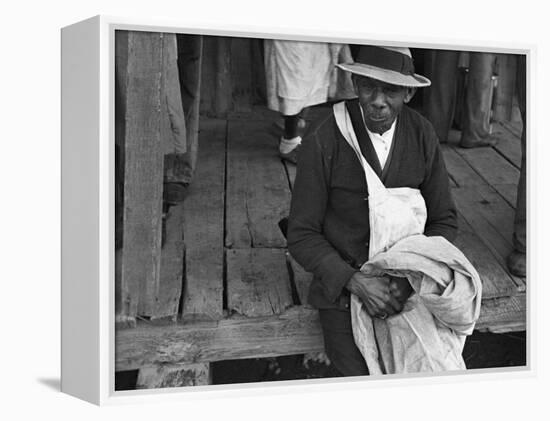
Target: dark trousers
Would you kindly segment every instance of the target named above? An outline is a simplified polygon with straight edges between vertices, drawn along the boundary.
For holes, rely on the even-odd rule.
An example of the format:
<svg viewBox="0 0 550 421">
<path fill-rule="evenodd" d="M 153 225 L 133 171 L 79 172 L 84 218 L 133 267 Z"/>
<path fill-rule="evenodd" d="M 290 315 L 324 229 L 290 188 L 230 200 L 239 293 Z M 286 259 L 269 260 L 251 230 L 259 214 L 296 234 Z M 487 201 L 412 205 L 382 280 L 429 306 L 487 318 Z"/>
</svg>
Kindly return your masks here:
<svg viewBox="0 0 550 421">
<path fill-rule="evenodd" d="M 426 53 L 425 62 L 425 72 L 432 82 L 431 86 L 424 90 L 424 108 L 426 117 L 433 125 L 440 142 L 446 142 L 452 121 L 456 96 L 459 55 L 459 51 L 441 50 L 431 50 Z M 496 60 L 496 54 L 472 52 L 469 55 L 469 66 L 468 79 L 464 104 L 462 127 L 462 136 L 461 141 L 469 144 L 479 142 L 489 136 L 490 132 L 491 95 L 492 81 Z"/>
<path fill-rule="evenodd" d="M 513 241 L 515 250 L 521 253 L 526 253 L 526 128 L 526 56 L 521 54 L 518 58 L 516 83 L 517 81 L 518 104 L 520 109 L 523 125 L 521 140 L 522 156 L 520 174 L 517 193 L 517 201 L 514 225 L 514 236 Z"/>
<path fill-rule="evenodd" d="M 353 376 L 368 375 L 369 373 L 367 366 L 363 357 L 356 345 L 353 336 L 351 320 L 351 314 L 349 310 L 326 309 L 324 310 L 319 310 L 321 324 L 323 332 L 325 345 L 325 351 L 332 364 L 339 372 L 343 376 Z"/>
<path fill-rule="evenodd" d="M 426 117 L 433 125 L 440 142 L 445 143 L 448 139 L 448 134 L 450 130 L 454 111 L 458 68 L 459 55 L 459 51 L 443 50 L 428 50 L 425 56 L 425 73 L 432 83 L 430 87 L 424 89 L 424 96 L 423 103 Z"/>
</svg>

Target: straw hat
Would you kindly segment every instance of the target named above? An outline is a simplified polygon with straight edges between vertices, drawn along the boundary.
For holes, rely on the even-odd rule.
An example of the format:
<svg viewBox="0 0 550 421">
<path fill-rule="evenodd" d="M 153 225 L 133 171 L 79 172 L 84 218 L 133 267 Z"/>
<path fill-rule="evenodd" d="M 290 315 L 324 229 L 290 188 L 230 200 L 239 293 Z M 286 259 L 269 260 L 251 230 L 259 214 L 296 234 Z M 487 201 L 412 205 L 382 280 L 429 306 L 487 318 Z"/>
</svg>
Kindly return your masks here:
<svg viewBox="0 0 550 421">
<path fill-rule="evenodd" d="M 406 87 L 429 87 L 431 83 L 429 79 L 414 72 L 414 66 L 411 54 L 409 48 L 397 47 L 386 47 L 362 45 L 359 49 L 358 55 L 355 63 L 343 64 L 336 65 L 343 70 L 361 76 L 367 77 L 391 84 Z"/>
</svg>

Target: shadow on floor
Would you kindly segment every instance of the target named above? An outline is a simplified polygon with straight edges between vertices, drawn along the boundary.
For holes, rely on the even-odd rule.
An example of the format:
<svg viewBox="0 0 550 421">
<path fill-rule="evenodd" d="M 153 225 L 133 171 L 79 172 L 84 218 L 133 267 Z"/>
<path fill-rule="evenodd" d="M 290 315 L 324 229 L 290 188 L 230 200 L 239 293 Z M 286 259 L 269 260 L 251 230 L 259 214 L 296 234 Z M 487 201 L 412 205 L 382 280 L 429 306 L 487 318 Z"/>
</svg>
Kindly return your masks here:
<svg viewBox="0 0 550 421">
<path fill-rule="evenodd" d="M 41 378 L 37 379 L 37 382 L 57 392 L 61 391 L 61 382 L 59 378 Z"/>
</svg>

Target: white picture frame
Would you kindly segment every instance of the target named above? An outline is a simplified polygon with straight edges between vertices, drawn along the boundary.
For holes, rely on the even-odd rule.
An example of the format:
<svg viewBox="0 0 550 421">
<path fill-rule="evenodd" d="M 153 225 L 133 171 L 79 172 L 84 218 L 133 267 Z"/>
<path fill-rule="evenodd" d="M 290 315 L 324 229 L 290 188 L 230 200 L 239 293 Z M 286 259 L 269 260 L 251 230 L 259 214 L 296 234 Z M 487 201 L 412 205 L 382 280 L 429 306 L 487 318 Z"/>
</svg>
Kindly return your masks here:
<svg viewBox="0 0 550 421">
<path fill-rule="evenodd" d="M 183 27 L 174 22 L 150 19 L 98 16 L 62 29 L 62 371 L 61 388 L 63 392 L 99 405 L 138 402 L 143 400 L 154 401 L 179 400 L 200 392 L 206 397 L 225 396 L 239 390 L 251 394 L 262 393 L 258 385 L 214 386 L 123 392 L 114 390 L 115 331 L 114 314 L 114 166 L 114 30 L 131 30 L 270 38 L 282 37 L 297 40 L 309 40 L 402 45 L 430 48 L 439 46 L 428 41 L 414 41 L 397 37 L 390 39 L 385 36 L 358 37 L 340 32 L 323 35 L 309 30 L 284 33 L 271 29 L 261 33 L 228 25 L 209 25 L 193 27 Z M 359 382 L 365 387 L 377 387 L 381 382 L 362 379 L 332 379 L 328 381 L 312 381 L 304 383 L 260 385 L 269 389 L 275 388 L 279 392 L 329 390 L 335 386 L 348 387 Z M 529 84 L 535 47 L 531 45 L 504 46 L 494 44 L 469 42 L 462 45 L 444 43 L 440 45 L 471 50 L 527 54 L 528 105 L 531 101 Z M 528 343 L 528 365 L 521 369 L 494 369 L 475 373 L 482 378 L 508 378 L 533 373 Z M 427 378 L 423 376 L 393 376 L 383 380 L 384 384 L 437 382 L 439 375 Z M 531 317 L 533 288 L 527 288 L 527 327 Z M 445 381 L 462 381 L 459 376 L 444 373 Z"/>
</svg>

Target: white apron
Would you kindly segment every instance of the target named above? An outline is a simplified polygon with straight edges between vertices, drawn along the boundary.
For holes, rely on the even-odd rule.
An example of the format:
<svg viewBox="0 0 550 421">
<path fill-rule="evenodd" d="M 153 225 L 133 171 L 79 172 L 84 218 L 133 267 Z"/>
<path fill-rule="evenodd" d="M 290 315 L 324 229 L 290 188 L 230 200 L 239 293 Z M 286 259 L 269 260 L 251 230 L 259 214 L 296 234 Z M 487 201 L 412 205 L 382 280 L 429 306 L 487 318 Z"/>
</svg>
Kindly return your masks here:
<svg viewBox="0 0 550 421">
<path fill-rule="evenodd" d="M 458 268 L 462 276 L 460 285 L 468 292 L 453 299 L 461 303 L 465 300 L 467 304 L 459 317 L 467 312 L 467 327 L 457 333 L 447 325 L 434 318 L 422 299 L 422 292 L 429 291 L 431 299 L 441 293 L 449 292 L 454 286 L 454 271 L 445 266 L 440 277 L 435 281 L 428 276 L 412 272 L 416 257 L 407 262 L 408 266 L 394 272 L 391 267 L 376 275 L 391 273 L 395 276 L 407 277 L 415 292 L 406 303 L 402 312 L 385 320 L 371 318 L 364 308 L 359 298 L 352 293 L 351 300 L 351 314 L 354 339 L 366 362 L 371 374 L 407 372 L 453 370 L 465 368 L 461 354 L 464 343 L 464 332 L 471 332 L 479 314 L 481 284 L 477 273 L 460 251 L 442 237 L 431 237 L 419 236 L 422 244 L 427 243 L 431 247 L 443 247 L 463 265 Z M 360 270 L 373 275 L 372 259 L 383 254 L 400 241 L 423 233 L 427 216 L 425 201 L 418 189 L 406 188 L 386 188 L 361 153 L 345 103 L 341 102 L 333 107 L 336 122 L 341 132 L 356 154 L 364 169 L 368 190 L 370 236 L 369 259 Z M 458 315 L 453 313 L 448 320 L 454 320 Z"/>
</svg>

